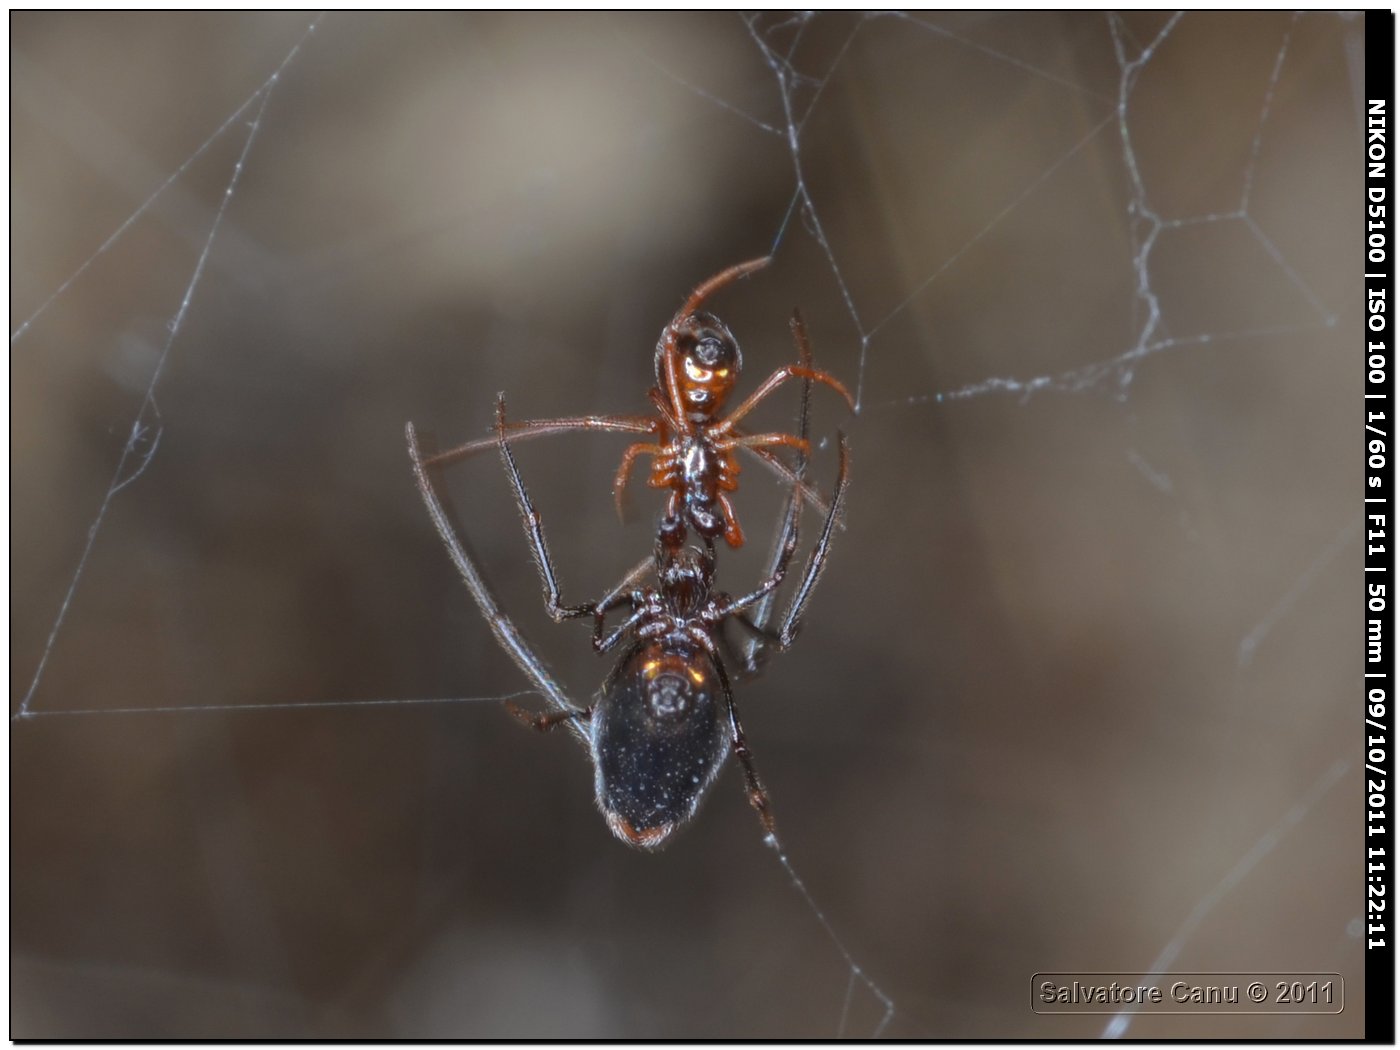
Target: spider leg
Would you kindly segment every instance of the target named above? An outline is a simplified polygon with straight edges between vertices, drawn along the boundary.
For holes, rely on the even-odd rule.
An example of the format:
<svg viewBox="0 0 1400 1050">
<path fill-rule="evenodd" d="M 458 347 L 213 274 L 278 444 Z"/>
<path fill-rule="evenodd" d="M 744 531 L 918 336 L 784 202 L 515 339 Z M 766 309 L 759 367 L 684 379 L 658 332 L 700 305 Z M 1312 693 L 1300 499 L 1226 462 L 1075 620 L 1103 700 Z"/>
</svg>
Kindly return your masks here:
<svg viewBox="0 0 1400 1050">
<path fill-rule="evenodd" d="M 614 499 L 619 519 L 625 519 L 625 492 L 635 460 L 641 455 L 649 454 L 655 458 L 660 458 L 668 451 L 667 446 L 653 443 L 636 443 L 628 447 L 624 453 L 620 466 L 613 483 Z"/>
<path fill-rule="evenodd" d="M 679 433 L 683 428 L 681 422 L 672 415 L 672 407 L 665 395 L 655 387 L 651 387 L 648 393 L 649 399 L 657 410 L 664 424 L 673 431 Z"/>
<path fill-rule="evenodd" d="M 710 623 L 721 622 L 724 618 L 741 612 L 768 597 L 781 585 L 796 547 L 798 539 L 797 520 L 800 514 L 801 500 L 801 491 L 795 484 L 792 489 L 785 518 L 791 520 L 792 528 L 783 530 L 781 546 L 771 566 L 769 574 L 755 590 L 740 598 L 723 597 L 711 605 L 702 615 Z"/>
<path fill-rule="evenodd" d="M 593 707 L 563 712 L 555 711 L 542 714 L 535 714 L 512 701 L 506 701 L 504 705 L 508 713 L 527 726 L 541 732 L 547 732 L 559 724 L 570 720 L 587 721 L 591 718 Z"/>
<path fill-rule="evenodd" d="M 518 469 L 508 442 L 504 394 L 499 394 L 497 402 L 497 439 L 504 466 L 511 483 L 523 526 L 530 541 L 532 552 L 543 586 L 546 611 L 555 622 L 593 615 L 596 607 L 592 604 L 568 606 L 562 604 L 561 593 L 547 546 L 540 516 L 533 505 Z"/>
<path fill-rule="evenodd" d="M 772 261 L 770 256 L 738 263 L 711 277 L 695 288 L 673 319 L 672 325 L 679 323 L 695 312 L 712 295 L 735 281 L 767 266 Z"/>
<path fill-rule="evenodd" d="M 672 324 L 665 330 L 663 350 L 663 373 L 667 389 L 665 395 L 670 401 L 670 414 L 678 423 L 686 419 L 685 405 L 677 371 L 677 360 L 679 353 L 675 345 L 676 332 L 674 327 L 677 322 L 673 320 Z"/>
<path fill-rule="evenodd" d="M 636 609 L 611 632 L 607 636 L 603 635 L 604 624 L 601 615 L 595 622 L 595 628 L 593 644 L 595 651 L 601 654 L 609 651 L 613 648 L 631 631 L 643 623 L 648 617 L 650 610 L 643 606 Z"/>
<path fill-rule="evenodd" d="M 452 525 L 430 479 L 413 425 L 408 422 L 405 433 L 416 482 L 430 517 L 449 555 L 497 641 L 542 695 L 549 706 L 556 712 L 568 713 L 583 710 L 574 706 L 563 689 L 509 618 L 501 611 L 499 603 L 472 557 L 468 554 Z M 569 728 L 580 742 L 587 746 L 586 737 L 574 719 L 568 722 Z"/>
<path fill-rule="evenodd" d="M 731 502 L 725 492 L 717 492 L 715 499 L 719 506 L 725 525 L 724 538 L 731 549 L 738 549 L 744 545 L 744 534 L 739 523 Z"/>
<path fill-rule="evenodd" d="M 629 630 L 644 618 L 646 608 L 638 608 L 638 602 L 631 589 L 634 583 L 650 568 L 655 565 L 654 556 L 647 556 L 631 569 L 613 590 L 596 604 L 594 612 L 595 622 L 593 636 L 593 645 L 596 652 L 605 653 L 614 647 Z M 605 637 L 606 616 L 614 608 L 630 600 L 633 606 L 633 611 L 618 628 Z"/>
<path fill-rule="evenodd" d="M 586 430 L 622 433 L 655 433 L 659 427 L 656 419 L 642 416 L 604 416 L 591 415 L 509 423 L 507 427 L 514 442 L 554 434 Z M 434 454 L 423 462 L 428 466 L 444 465 L 498 445 L 498 437 L 493 432 L 492 436 L 474 440 Z"/>
<path fill-rule="evenodd" d="M 614 588 L 595 605 L 595 614 L 604 615 L 630 596 L 633 585 L 655 565 L 655 557 L 649 554 L 632 567 Z"/>
<path fill-rule="evenodd" d="M 721 422 L 711 428 L 711 433 L 717 435 L 726 433 L 738 422 L 784 382 L 792 378 L 801 378 L 822 383 L 834 389 L 843 396 L 854 413 L 854 400 L 844 385 L 831 374 L 804 364 L 783 366 L 776 370 L 742 403 Z"/>
<path fill-rule="evenodd" d="M 796 472 L 775 454 L 765 448 L 757 448 L 740 445 L 740 449 L 752 455 L 781 480 L 790 484 L 796 483 L 800 485 L 805 502 L 812 506 L 820 514 L 825 515 L 829 509 L 829 504 L 817 490 L 801 482 Z M 844 524 L 838 520 L 838 524 L 844 529 Z"/>
<path fill-rule="evenodd" d="M 750 631 L 750 637 L 744 647 L 744 674 L 753 677 L 761 671 L 763 659 L 770 647 L 775 648 L 781 645 L 780 637 L 766 628 L 777 596 L 773 591 L 762 598 L 753 610 L 752 621 L 741 615 L 735 618 Z M 769 574 L 777 567 L 783 551 L 789 543 L 795 542 L 801 508 L 789 504 L 787 511 L 778 524 L 769 561 Z M 801 364 L 810 368 L 812 353 L 804 322 L 798 310 L 794 309 L 790 324 Z M 812 380 L 804 377 L 798 421 L 798 433 L 801 439 L 808 439 Z M 807 454 L 799 449 L 794 480 L 801 484 L 807 465 Z M 830 509 L 822 505 L 821 510 L 829 515 Z"/>
<path fill-rule="evenodd" d="M 734 617 L 750 634 L 743 646 L 743 675 L 752 678 L 761 672 L 764 657 L 769 648 L 779 644 L 779 638 L 766 628 L 776 599 L 776 591 L 769 591 L 754 606 L 750 618 L 741 613 Z M 776 528 L 768 564 L 768 575 L 773 575 L 783 560 L 785 550 L 796 543 L 802 507 L 790 502 Z M 798 310 L 794 309 L 790 323 L 801 366 L 811 368 L 813 355 L 803 320 Z M 805 441 L 809 438 L 810 404 L 813 380 L 804 376 L 802 385 L 798 421 L 798 438 Z M 799 448 L 795 470 L 790 474 L 794 485 L 800 486 L 810 502 L 815 502 L 824 513 L 828 508 L 821 505 L 820 497 L 807 488 L 804 478 L 808 460 L 807 450 Z M 787 465 L 765 449 L 742 445 L 777 469 L 787 473 Z"/>
<path fill-rule="evenodd" d="M 743 768 L 746 784 L 746 793 L 750 804 L 756 812 L 766 832 L 772 835 L 777 830 L 770 806 L 769 796 L 760 779 L 747 743 L 727 675 L 721 662 L 716 658 L 715 665 L 724 696 L 730 725 L 731 747 Z"/>
<path fill-rule="evenodd" d="M 721 622 L 716 628 L 714 632 L 719 650 L 723 655 L 726 665 L 740 664 L 741 672 L 738 678 L 742 680 L 747 677 L 743 669 L 745 659 L 743 654 L 728 631 L 728 622 Z M 751 623 L 747 622 L 747 616 L 743 613 L 739 613 L 730 618 L 734 621 L 741 622 L 746 631 L 752 629 Z"/>
<path fill-rule="evenodd" d="M 788 607 L 778 632 L 780 650 L 785 650 L 791 646 L 800 630 L 802 614 L 823 571 L 830 548 L 835 524 L 843 505 L 849 476 L 849 450 L 844 434 L 838 431 L 839 466 L 837 479 L 829 511 L 817 542 L 809 556 L 803 578 Z"/>
<path fill-rule="evenodd" d="M 765 627 L 758 626 L 747 612 L 739 612 L 731 615 L 730 619 L 737 623 L 747 632 L 752 640 L 773 645 L 777 645 L 779 641 L 778 635 Z"/>
<path fill-rule="evenodd" d="M 805 456 L 810 450 L 810 445 L 807 439 L 793 435 L 781 433 L 765 433 L 724 437 L 715 442 L 715 447 L 723 451 L 739 447 L 757 448 L 762 447 L 781 446 L 793 448 Z"/>
</svg>

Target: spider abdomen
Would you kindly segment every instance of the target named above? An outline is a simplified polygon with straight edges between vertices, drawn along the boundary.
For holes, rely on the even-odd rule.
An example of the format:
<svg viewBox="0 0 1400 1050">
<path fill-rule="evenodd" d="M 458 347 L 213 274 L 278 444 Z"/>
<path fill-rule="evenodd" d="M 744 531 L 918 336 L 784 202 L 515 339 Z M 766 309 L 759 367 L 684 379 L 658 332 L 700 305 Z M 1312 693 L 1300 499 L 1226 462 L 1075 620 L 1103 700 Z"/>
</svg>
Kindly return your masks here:
<svg viewBox="0 0 1400 1050">
<path fill-rule="evenodd" d="M 726 525 L 723 518 L 716 510 L 718 482 L 724 459 L 704 437 L 688 437 L 682 442 L 679 460 L 681 470 L 680 489 L 683 494 L 683 502 L 687 516 L 700 534 L 708 539 L 715 539 L 724 533 Z"/>
<path fill-rule="evenodd" d="M 635 645 L 619 662 L 605 684 L 590 721 L 597 802 L 615 836 L 642 849 L 657 849 L 693 817 L 728 755 L 729 735 L 723 730 L 724 690 L 713 660 L 705 650 L 684 637 L 671 635 Z"/>
</svg>

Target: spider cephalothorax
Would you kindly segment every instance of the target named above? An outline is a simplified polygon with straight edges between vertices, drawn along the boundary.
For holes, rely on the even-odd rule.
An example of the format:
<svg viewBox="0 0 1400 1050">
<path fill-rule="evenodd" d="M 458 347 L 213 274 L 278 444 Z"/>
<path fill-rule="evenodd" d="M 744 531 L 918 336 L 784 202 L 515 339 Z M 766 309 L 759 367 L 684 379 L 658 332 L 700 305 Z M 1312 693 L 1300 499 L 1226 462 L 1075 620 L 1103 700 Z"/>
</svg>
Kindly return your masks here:
<svg viewBox="0 0 1400 1050">
<path fill-rule="evenodd" d="M 669 398 L 670 387 L 666 371 L 668 336 L 674 344 L 680 363 L 677 373 L 681 400 L 685 407 L 687 420 L 696 424 L 712 420 L 723 406 L 742 370 L 742 355 L 737 342 L 727 327 L 713 314 L 702 312 L 690 316 L 664 330 L 655 355 L 656 388 Z"/>
</svg>

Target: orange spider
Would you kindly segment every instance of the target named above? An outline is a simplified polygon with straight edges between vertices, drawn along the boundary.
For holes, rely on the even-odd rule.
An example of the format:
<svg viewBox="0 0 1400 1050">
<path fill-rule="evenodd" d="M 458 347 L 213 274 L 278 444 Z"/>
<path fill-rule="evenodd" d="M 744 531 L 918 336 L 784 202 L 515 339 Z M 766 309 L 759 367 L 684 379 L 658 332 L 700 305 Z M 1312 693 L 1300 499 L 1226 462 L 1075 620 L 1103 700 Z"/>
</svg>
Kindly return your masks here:
<svg viewBox="0 0 1400 1050">
<path fill-rule="evenodd" d="M 745 539 L 728 494 L 737 489 L 740 469 L 735 453 L 745 448 L 785 479 L 798 483 L 805 498 L 825 509 L 821 500 L 801 483 L 797 473 L 772 451 L 776 447 L 794 448 L 805 458 L 810 444 L 803 438 L 784 433 L 745 434 L 736 425 L 786 380 L 793 378 L 822 383 L 837 391 L 854 410 L 854 401 L 846 387 L 828 373 L 811 367 L 811 351 L 800 316 L 794 311 L 792 326 L 801 361 L 777 369 L 746 399 L 722 419 L 721 412 L 742 370 L 742 357 L 736 339 L 717 317 L 699 309 L 710 296 L 738 279 L 769 265 L 767 257 L 734 265 L 697 286 L 663 331 L 653 357 L 657 384 L 649 394 L 656 416 L 581 416 L 505 424 L 512 441 L 575 429 L 645 434 L 649 439 L 627 447 L 614 482 L 614 497 L 621 514 L 625 489 L 636 458 L 646 454 L 654 458 L 648 485 L 671 492 L 666 513 L 688 523 L 709 542 L 722 535 L 730 547 L 739 548 Z M 427 464 L 446 462 L 498 443 L 493 436 L 433 455 Z"/>
</svg>

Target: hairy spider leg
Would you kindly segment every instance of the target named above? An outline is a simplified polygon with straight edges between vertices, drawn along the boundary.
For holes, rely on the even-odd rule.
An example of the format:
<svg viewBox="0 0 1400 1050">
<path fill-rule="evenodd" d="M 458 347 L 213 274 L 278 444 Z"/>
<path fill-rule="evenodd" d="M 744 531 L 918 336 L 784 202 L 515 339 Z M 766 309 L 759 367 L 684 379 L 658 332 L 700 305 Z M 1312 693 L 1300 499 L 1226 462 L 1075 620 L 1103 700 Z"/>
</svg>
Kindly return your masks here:
<svg viewBox="0 0 1400 1050">
<path fill-rule="evenodd" d="M 705 619 L 715 625 L 728 617 L 737 615 L 771 595 L 783 582 L 798 542 L 798 531 L 795 526 L 785 537 L 783 545 L 768 575 L 754 590 L 740 598 L 726 597 L 705 614 Z M 796 520 L 800 506 L 800 494 L 794 489 L 786 511 Z"/>
<path fill-rule="evenodd" d="M 772 260 L 772 256 L 765 256 L 736 264 L 709 278 L 697 286 L 673 318 L 673 324 L 683 320 L 697 311 L 709 297 L 736 281 L 768 266 Z"/>
<path fill-rule="evenodd" d="M 532 502 L 524 485 L 507 439 L 505 398 L 502 392 L 497 398 L 497 438 L 500 454 L 513 491 L 523 526 L 530 541 L 532 555 L 541 578 L 547 614 L 556 622 L 594 615 L 595 605 L 591 603 L 574 606 L 564 605 L 556 574 L 548 550 L 541 519 Z"/>
<path fill-rule="evenodd" d="M 475 562 L 467 552 L 452 525 L 429 477 L 413 423 L 407 423 L 405 433 L 410 457 L 419 491 L 432 521 L 454 564 L 498 642 L 529 680 L 533 682 L 551 708 L 561 714 L 581 713 L 584 709 L 575 705 L 510 619 L 502 612 L 498 601 Z M 576 718 L 567 720 L 567 725 L 577 740 L 587 748 L 589 743 Z"/>
<path fill-rule="evenodd" d="M 776 825 L 771 809 L 769 796 L 760 778 L 744 733 L 737 706 L 734 700 L 727 673 L 720 661 L 716 659 L 715 664 L 725 700 L 730 724 L 732 750 L 738 759 L 744 772 L 747 796 L 751 806 L 756 812 L 765 831 L 770 835 L 776 834 Z"/>
<path fill-rule="evenodd" d="M 644 603 L 637 602 L 634 597 L 632 612 L 608 634 L 604 636 L 605 622 L 605 612 L 601 610 L 595 623 L 595 630 L 593 643 L 595 651 L 601 654 L 612 650 L 634 629 L 650 614 L 650 608 Z"/>
<path fill-rule="evenodd" d="M 607 613 L 627 598 L 637 582 L 654 564 L 654 556 L 648 555 L 631 568 L 614 589 L 596 604 L 594 609 L 595 623 L 592 646 L 599 653 L 607 653 L 646 614 L 646 609 L 632 615 L 609 636 L 604 637 Z M 545 733 L 562 722 L 572 719 L 588 721 L 593 711 L 593 706 L 573 711 L 556 711 L 536 714 L 513 701 L 505 701 L 507 712 L 527 726 Z"/>
<path fill-rule="evenodd" d="M 497 441 L 505 470 L 511 485 L 521 519 L 541 581 L 546 611 L 555 622 L 589 616 L 596 619 L 594 635 L 596 650 L 607 612 L 623 600 L 633 585 L 655 561 L 651 556 L 644 558 L 629 570 L 618 584 L 599 601 L 576 606 L 564 606 L 552 559 L 547 546 L 542 520 L 529 495 L 510 446 L 510 427 L 506 419 L 505 395 L 501 393 L 497 401 Z"/>
<path fill-rule="evenodd" d="M 665 398 L 655 386 L 648 391 L 648 396 L 660 417 L 652 420 L 655 439 L 650 443 L 644 442 L 631 445 L 625 451 L 614 480 L 613 487 L 615 507 L 620 520 L 626 520 L 627 499 L 626 490 L 635 461 L 640 455 L 647 454 L 658 457 L 665 452 L 670 442 L 670 434 L 680 431 L 680 425 L 672 416 L 671 409 Z"/>
<path fill-rule="evenodd" d="M 763 434 L 739 434 L 722 438 L 714 442 L 714 446 L 717 450 L 726 452 L 734 448 L 745 447 L 785 446 L 793 448 L 804 454 L 811 450 L 807 439 L 784 433 L 765 433 Z"/>
<path fill-rule="evenodd" d="M 832 388 L 844 398 L 853 412 L 856 408 L 853 397 L 841 382 L 827 372 L 802 365 L 788 365 L 776 370 L 739 406 L 722 421 L 710 428 L 717 434 L 727 434 L 738 421 L 750 412 L 762 401 L 770 395 L 784 382 L 792 378 L 802 378 L 809 382 L 819 382 Z"/>
<path fill-rule="evenodd" d="M 620 433 L 649 434 L 658 432 L 658 421 L 652 417 L 629 416 L 581 416 L 552 419 L 510 422 L 506 425 L 512 442 L 574 431 L 598 431 Z M 490 436 L 473 440 L 436 453 L 424 459 L 424 466 L 444 466 L 485 450 L 498 448 L 498 439 L 494 433 Z M 796 475 L 786 463 L 763 447 L 739 445 L 782 481 L 791 484 Z M 820 492 L 804 484 L 803 497 L 818 513 L 825 514 L 829 505 Z"/>
<path fill-rule="evenodd" d="M 734 618 L 749 632 L 742 651 L 743 677 L 755 677 L 761 670 L 760 659 L 766 651 L 765 643 L 776 644 L 777 638 L 766 629 L 776 600 L 776 593 L 770 593 L 760 601 L 750 617 L 740 614 Z M 768 561 L 769 573 L 776 566 L 789 539 L 798 529 L 801 508 L 794 508 L 789 504 L 775 531 Z M 790 323 L 801 366 L 811 369 L 813 354 L 800 311 L 794 308 Z M 810 404 L 813 381 L 805 377 L 802 384 L 798 421 L 798 438 L 808 440 L 810 420 Z M 794 473 L 799 480 L 804 479 L 808 461 L 809 446 L 798 451 Z"/>
<path fill-rule="evenodd" d="M 510 700 L 504 706 L 515 717 L 537 729 L 547 730 L 566 722 L 575 735 L 587 747 L 587 740 L 577 723 L 588 721 L 592 707 L 577 708 L 514 624 L 501 610 L 499 603 L 476 563 L 466 551 L 450 521 L 428 474 L 428 464 L 442 461 L 440 456 L 424 458 L 413 423 L 406 424 L 406 438 L 418 488 L 434 524 L 454 564 L 500 645 L 538 689 L 553 710 L 537 717 Z M 609 595 L 596 605 L 600 608 L 616 602 L 653 564 L 654 559 L 649 555 L 633 566 Z M 601 626 L 595 629 L 595 636 L 601 634 Z M 499 442 L 499 435 L 491 441 Z"/>
<path fill-rule="evenodd" d="M 654 555 L 649 554 L 634 566 L 623 578 L 618 585 L 596 604 L 594 614 L 595 620 L 592 643 L 595 652 L 602 654 L 610 650 L 632 625 L 630 616 L 610 637 L 605 637 L 603 632 L 606 628 L 606 617 L 611 610 L 630 600 L 635 590 L 635 586 L 642 576 L 656 565 Z"/>
<path fill-rule="evenodd" d="M 752 619 L 739 614 L 734 618 L 751 633 L 744 652 L 744 674 L 751 676 L 759 673 L 770 647 L 782 652 L 792 645 L 800 628 L 801 617 L 825 565 L 832 541 L 833 530 L 842 512 L 849 473 L 849 453 L 844 435 L 838 432 L 839 454 L 838 476 L 831 503 L 816 545 L 809 557 L 802 580 L 783 617 L 777 633 L 768 630 L 767 624 L 774 605 L 774 594 L 767 595 L 759 602 Z M 770 565 L 779 564 L 789 544 L 794 543 L 798 529 L 801 507 L 790 503 L 775 536 Z M 795 309 L 790 324 L 803 364 L 810 363 L 812 356 L 809 338 L 800 312 Z M 809 427 L 811 380 L 805 379 L 799 417 L 799 437 L 806 439 Z M 796 474 L 800 478 L 804 476 L 807 463 L 806 453 L 799 451 Z"/>
<path fill-rule="evenodd" d="M 642 455 L 650 455 L 659 460 L 668 450 L 668 446 L 661 444 L 643 442 L 630 445 L 625 451 L 620 465 L 613 482 L 613 489 L 615 506 L 620 519 L 625 518 L 625 492 L 635 460 Z"/>
<path fill-rule="evenodd" d="M 508 422 L 507 429 L 512 443 L 550 435 L 580 431 L 644 434 L 655 434 L 659 432 L 658 420 L 651 417 L 629 416 L 581 416 L 539 420 Z M 498 439 L 494 432 L 490 436 L 470 441 L 436 453 L 424 459 L 424 465 L 432 467 L 444 466 L 485 450 L 498 448 Z M 740 445 L 744 449 L 782 481 L 789 484 L 794 483 L 795 475 L 785 462 L 765 448 Z M 819 513 L 825 514 L 829 505 L 820 492 L 803 484 L 803 499 Z"/>
<path fill-rule="evenodd" d="M 733 617 L 750 635 L 743 654 L 743 677 L 754 677 L 761 671 L 770 649 L 782 652 L 792 647 L 801 628 L 801 618 L 825 567 L 837 521 L 842 510 L 849 476 L 849 448 L 844 433 L 838 432 L 839 463 L 838 476 L 831 506 L 817 541 L 809 555 L 802 578 L 782 618 L 781 625 L 775 632 L 766 626 L 773 604 L 773 594 L 758 595 L 758 611 L 752 618 L 743 614 L 742 606 L 734 610 Z M 787 549 L 788 537 L 796 533 L 798 511 L 790 507 L 778 531 L 781 552 Z"/>
<path fill-rule="evenodd" d="M 659 423 L 655 418 L 640 416 L 601 416 L 591 415 L 519 422 L 507 424 L 515 441 L 553 434 L 584 430 L 624 433 L 657 433 Z M 438 466 L 459 460 L 480 451 L 498 447 L 498 439 L 494 431 L 491 436 L 473 440 L 437 453 L 425 460 L 425 465 Z"/>
<path fill-rule="evenodd" d="M 793 645 L 801 626 L 801 618 L 824 569 L 831 545 L 835 524 L 843 506 L 849 477 L 849 449 L 844 433 L 837 431 L 839 456 L 838 475 L 829 511 L 816 544 L 809 555 L 803 577 L 787 609 L 778 633 L 780 652 Z"/>
<path fill-rule="evenodd" d="M 509 714 L 528 727 L 541 732 L 548 732 L 559 724 L 570 720 L 587 721 L 591 718 L 593 706 L 579 710 L 562 712 L 558 711 L 536 714 L 513 701 L 504 701 L 504 707 Z"/>
</svg>

